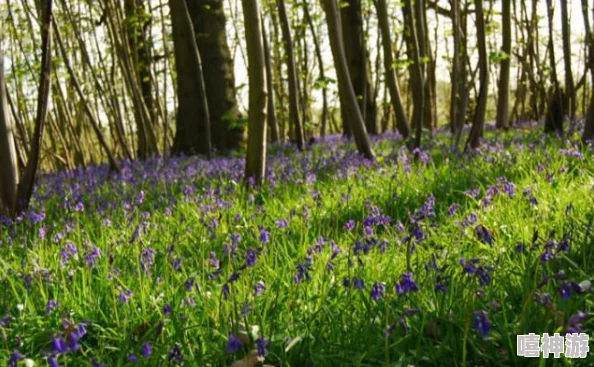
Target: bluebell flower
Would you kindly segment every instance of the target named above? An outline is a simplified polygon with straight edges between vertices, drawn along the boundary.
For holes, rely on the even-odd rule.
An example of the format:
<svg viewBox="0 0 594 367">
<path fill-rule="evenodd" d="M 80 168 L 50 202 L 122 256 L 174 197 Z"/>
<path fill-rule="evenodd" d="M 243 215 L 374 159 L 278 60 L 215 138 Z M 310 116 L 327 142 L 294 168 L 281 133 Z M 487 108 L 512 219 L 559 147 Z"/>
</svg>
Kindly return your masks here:
<svg viewBox="0 0 594 367">
<path fill-rule="evenodd" d="M 182 354 L 180 345 L 176 343 L 172 348 L 169 353 L 168 355 L 168 359 L 169 361 L 176 360 L 179 364 L 183 363 L 183 356 Z"/>
<path fill-rule="evenodd" d="M 228 339 L 227 346 L 226 344 L 226 349 L 227 353 L 234 353 L 238 351 L 242 348 L 242 344 L 240 338 L 235 335 L 231 333 L 230 332 Z"/>
<path fill-rule="evenodd" d="M 265 283 L 262 281 L 260 281 L 254 285 L 254 290 L 255 296 L 260 296 L 266 289 Z"/>
<path fill-rule="evenodd" d="M 488 229 L 485 226 L 481 225 L 477 225 L 475 228 L 475 233 L 478 240 L 484 243 L 489 245 L 493 245 L 494 240 L 492 235 Z"/>
<path fill-rule="evenodd" d="M 172 308 L 169 304 L 165 304 L 163 307 L 163 314 L 166 316 L 168 316 L 172 314 Z"/>
<path fill-rule="evenodd" d="M 51 367 L 61 367 L 61 366 L 57 361 L 57 357 L 55 356 L 50 356 L 48 359 L 48 365 Z M 9 365 L 10 367 L 10 362 Z"/>
<path fill-rule="evenodd" d="M 354 277 L 353 281 L 353 285 L 354 289 L 361 289 L 365 288 L 365 284 L 363 280 L 362 279 L 358 277 Z"/>
<path fill-rule="evenodd" d="M 127 361 L 132 364 L 137 362 L 137 357 L 136 355 L 132 353 L 127 356 Z"/>
<path fill-rule="evenodd" d="M 141 350 L 141 354 L 142 354 L 144 358 L 149 358 L 152 354 L 152 348 L 151 346 L 147 341 L 143 346 Z"/>
<path fill-rule="evenodd" d="M 46 315 L 49 315 L 53 309 L 55 309 L 59 308 L 59 303 L 56 301 L 52 299 L 49 299 L 46 308 Z"/>
<path fill-rule="evenodd" d="M 375 301 L 377 301 L 385 296 L 385 283 L 381 282 L 375 282 L 371 290 L 371 299 Z"/>
<path fill-rule="evenodd" d="M 260 337 L 256 339 L 256 344 L 259 358 L 260 357 L 264 357 L 268 354 L 267 347 L 269 343 L 268 340 L 265 339 L 261 337 Z"/>
<path fill-rule="evenodd" d="M 401 295 L 404 294 L 411 292 L 415 292 L 419 290 L 417 285 L 415 281 L 413 279 L 413 273 L 409 272 L 402 273 L 402 277 L 400 282 L 396 284 L 396 290 L 397 294 Z"/>
<path fill-rule="evenodd" d="M 485 339 L 490 333 L 491 329 L 491 324 L 488 318 L 488 313 L 485 311 L 475 311 L 473 315 L 474 321 L 474 327 L 479 334 Z"/>
<path fill-rule="evenodd" d="M 248 267 L 252 267 L 256 265 L 257 257 L 257 251 L 250 248 L 248 248 L 246 252 L 246 264 Z"/>
<path fill-rule="evenodd" d="M 265 228 L 261 227 L 260 230 L 260 239 L 259 237 L 260 243 L 266 244 L 264 243 L 269 243 L 270 239 L 270 235 L 268 231 Z"/>
<path fill-rule="evenodd" d="M 25 355 L 24 355 L 17 350 L 14 350 L 10 357 L 8 361 L 8 367 L 17 367 L 17 365 L 18 361 L 24 359 L 25 357 Z"/>
</svg>

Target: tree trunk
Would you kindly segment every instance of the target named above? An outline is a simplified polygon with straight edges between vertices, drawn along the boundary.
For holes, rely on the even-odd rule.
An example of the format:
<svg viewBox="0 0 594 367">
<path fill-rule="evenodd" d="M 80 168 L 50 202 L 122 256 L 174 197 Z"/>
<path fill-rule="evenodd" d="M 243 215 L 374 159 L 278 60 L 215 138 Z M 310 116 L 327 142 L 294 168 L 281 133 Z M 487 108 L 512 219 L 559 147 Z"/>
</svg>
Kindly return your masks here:
<svg viewBox="0 0 594 367">
<path fill-rule="evenodd" d="M 480 87 L 473 119 L 472 127 L 466 145 L 465 150 L 478 148 L 480 140 L 483 136 L 485 117 L 488 95 L 489 74 L 488 71 L 488 59 L 486 47 L 486 34 L 484 16 L 483 11 L 482 0 L 475 0 L 475 11 L 477 32 L 479 56 L 479 79 Z"/>
<path fill-rule="evenodd" d="M 371 83 L 368 76 L 368 56 L 365 43 L 361 5 L 361 0 L 344 0 L 340 10 L 341 16 L 341 23 L 343 38 L 344 51 L 347 62 L 349 74 L 368 133 L 373 134 L 378 134 L 376 107 Z"/>
<path fill-rule="evenodd" d="M 384 58 L 384 65 L 386 82 L 387 88 L 390 94 L 391 102 L 395 115 L 397 129 L 404 139 L 408 139 L 410 132 L 409 122 L 403 106 L 398 83 L 394 69 L 394 63 L 391 36 L 390 35 L 390 28 L 386 0 L 375 0 L 378 16 L 378 25 L 381 33 Z"/>
<path fill-rule="evenodd" d="M 501 50 L 503 54 L 503 58 L 500 63 L 500 68 L 499 85 L 497 111 L 496 127 L 506 129 L 509 127 L 509 86 L 510 72 L 511 50 L 511 6 L 510 1 L 502 1 L 502 15 L 503 37 L 503 42 Z"/>
<path fill-rule="evenodd" d="M 192 19 L 198 48 L 201 57 L 204 83 L 208 98 L 208 107 L 210 119 L 211 142 L 214 149 L 222 151 L 239 149 L 243 140 L 244 128 L 240 126 L 235 126 L 234 122 L 238 117 L 238 110 L 235 89 L 235 82 L 233 62 L 228 44 L 226 29 L 226 20 L 222 0 L 195 0 L 186 2 Z"/>
<path fill-rule="evenodd" d="M 268 37 L 264 21 L 262 18 L 262 25 L 261 23 L 263 38 L 263 44 L 265 56 L 266 76 L 268 95 L 267 118 L 267 122 L 270 135 L 270 143 L 276 143 L 280 141 L 278 121 L 276 117 L 273 81 L 272 64 L 270 48 L 270 43 Z"/>
<path fill-rule="evenodd" d="M 299 111 L 299 93 L 297 81 L 297 75 L 294 56 L 292 36 L 286 11 L 284 0 L 277 0 L 278 9 L 285 50 L 288 73 L 289 103 L 289 125 L 293 128 L 295 141 L 299 150 L 303 150 L 304 142 L 303 130 L 302 123 Z"/>
<path fill-rule="evenodd" d="M 409 69 L 412 84 L 413 100 L 413 126 L 415 130 L 415 137 L 410 148 L 420 148 L 423 123 L 425 116 L 425 82 L 418 39 L 417 28 L 416 24 L 419 20 L 414 16 L 417 12 L 413 9 L 412 0 L 405 0 L 403 10 L 405 19 L 407 39 L 407 49 L 409 53 L 409 59 L 413 61 Z M 417 0 L 414 5 L 418 7 L 423 7 L 423 0 Z"/>
<path fill-rule="evenodd" d="M 323 7 L 326 14 L 329 38 L 338 80 L 339 95 L 341 93 L 341 107 L 347 114 L 348 122 L 355 138 L 358 150 L 369 159 L 375 158 L 367 133 L 365 123 L 359 107 L 356 94 L 351 81 L 344 51 L 340 14 L 336 0 L 322 0 Z"/>
<path fill-rule="evenodd" d="M 586 33 L 586 41 L 588 49 L 588 64 L 590 69 L 591 83 L 591 87 L 590 104 L 587 112 L 584 130 L 582 136 L 582 140 L 586 142 L 594 140 L 594 34 L 592 30 L 590 21 L 588 16 L 589 8 L 587 0 L 582 0 L 582 11 Z M 592 19 L 594 19 L 594 6 L 592 9 Z"/>
<path fill-rule="evenodd" d="M 569 21 L 567 1 L 560 1 L 561 9 L 562 33 L 563 53 L 565 73 L 565 91 L 564 108 L 565 106 L 564 114 L 569 116 L 571 122 L 573 123 L 575 117 L 576 107 L 576 91 L 572 72 L 571 53 L 571 44 L 570 35 L 571 29 Z"/>
<path fill-rule="evenodd" d="M 155 153 L 152 149 L 157 144 L 149 144 L 147 138 L 149 133 L 148 129 L 154 130 L 156 123 L 156 114 L 153 93 L 153 83 L 151 69 L 151 47 L 147 34 L 149 30 L 150 21 L 144 7 L 144 0 L 125 0 L 124 5 L 126 17 L 126 27 L 127 39 L 131 55 L 131 60 L 134 71 L 136 73 L 135 78 L 139 85 L 143 101 L 148 113 L 148 126 L 144 126 L 143 117 L 140 111 L 136 110 L 135 114 L 138 142 L 137 154 L 139 158 L 144 159 Z"/>
<path fill-rule="evenodd" d="M 549 91 L 549 97 L 545 121 L 544 133 L 550 133 L 563 134 L 563 127 L 564 113 L 566 110 L 564 104 L 564 93 L 559 84 L 556 66 L 555 47 L 553 37 L 553 27 L 554 9 L 551 0 L 546 0 L 547 9 L 549 38 L 548 42 L 549 62 L 551 70 L 552 86 Z"/>
<path fill-rule="evenodd" d="M 266 137 L 266 126 L 268 93 L 267 89 L 265 59 L 259 7 L 257 0 L 242 0 L 248 59 L 249 93 L 248 136 L 248 143 L 246 157 L 246 169 L 245 174 L 246 184 L 253 180 L 255 184 L 261 184 L 265 177 L 267 144 Z"/>
<path fill-rule="evenodd" d="M 41 27 L 42 37 L 42 51 L 40 81 L 38 92 L 37 111 L 35 122 L 35 127 L 28 159 L 22 178 L 19 183 L 16 201 L 16 211 L 20 212 L 28 210 L 34 186 L 36 174 L 38 170 L 45 127 L 48 110 L 48 106 L 51 80 L 51 45 L 52 23 L 52 0 L 45 0 L 40 5 L 42 17 Z"/>
<path fill-rule="evenodd" d="M 14 141 L 14 126 L 8 110 L 6 85 L 4 75 L 4 52 L 2 46 L 2 40 L 0 40 L 0 167 L 2 167 L 0 174 L 0 215 L 7 215 L 11 216 L 14 212 L 16 205 L 16 201 L 19 178 L 19 170 L 17 164 L 17 156 Z"/>
<path fill-rule="evenodd" d="M 178 100 L 177 119 L 177 129 L 172 150 L 173 154 L 202 154 L 210 156 L 211 152 L 210 125 L 209 113 L 200 55 L 197 47 L 193 25 L 186 4 L 186 0 L 169 0 L 173 33 Z"/>
</svg>

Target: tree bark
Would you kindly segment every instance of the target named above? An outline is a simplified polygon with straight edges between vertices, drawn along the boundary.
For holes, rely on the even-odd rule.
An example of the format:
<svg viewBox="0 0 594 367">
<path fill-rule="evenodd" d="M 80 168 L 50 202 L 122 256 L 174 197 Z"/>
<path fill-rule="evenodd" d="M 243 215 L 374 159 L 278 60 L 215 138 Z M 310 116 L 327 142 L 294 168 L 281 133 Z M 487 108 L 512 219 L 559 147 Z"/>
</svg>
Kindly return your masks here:
<svg viewBox="0 0 594 367">
<path fill-rule="evenodd" d="M 378 25 L 381 33 L 384 58 L 384 68 L 387 88 L 390 94 L 391 102 L 395 114 L 396 122 L 396 127 L 405 140 L 410 136 L 410 126 L 403 106 L 398 83 L 394 69 L 394 63 L 392 45 L 386 0 L 375 0 L 378 16 Z"/>
<path fill-rule="evenodd" d="M 500 69 L 499 84 L 498 99 L 496 123 L 496 127 L 506 129 L 509 127 L 509 86 L 510 72 L 511 50 L 511 6 L 510 1 L 502 1 L 502 12 L 503 42 L 501 50 L 503 54 L 503 58 L 500 63 Z"/>
<path fill-rule="evenodd" d="M 299 150 L 303 150 L 304 142 L 304 136 L 301 118 L 299 111 L 299 93 L 297 81 L 297 75 L 294 56 L 292 36 L 286 11 L 284 0 L 277 0 L 278 9 L 284 46 L 286 54 L 286 58 L 288 73 L 289 103 L 289 123 L 292 127 L 294 132 L 294 139 Z"/>
<path fill-rule="evenodd" d="M 547 0 L 546 3 L 547 6 L 548 28 L 549 37 L 548 41 L 549 65 L 551 69 L 552 86 L 549 91 L 547 111 L 545 122 L 545 132 L 550 133 L 563 134 L 563 125 L 564 113 L 566 110 L 564 103 L 565 99 L 563 90 L 559 84 L 558 76 L 556 66 L 555 47 L 553 37 L 553 26 L 554 8 L 551 0 Z"/>
<path fill-rule="evenodd" d="M 373 97 L 374 95 L 372 85 L 369 79 L 368 62 L 368 56 L 363 29 L 363 22 L 361 4 L 361 0 L 344 0 L 340 10 L 341 16 L 341 23 L 343 38 L 344 51 L 347 62 L 350 77 L 366 127 L 368 133 L 373 134 L 378 134 L 376 105 Z"/>
<path fill-rule="evenodd" d="M 200 55 L 197 47 L 194 30 L 186 4 L 186 0 L 169 0 L 171 15 L 174 44 L 175 62 L 177 77 L 178 106 L 177 113 L 177 128 L 172 150 L 173 154 L 203 154 L 210 157 L 211 153 L 210 122 L 208 106 Z"/>
<path fill-rule="evenodd" d="M 594 140 L 594 34 L 592 30 L 590 21 L 588 16 L 589 8 L 587 0 L 582 0 L 582 11 L 586 33 L 586 40 L 588 51 L 588 64 L 590 69 L 591 85 L 592 90 L 590 96 L 590 104 L 587 112 L 584 130 L 583 132 L 582 139 L 584 143 Z M 594 19 L 594 6 L 592 9 L 592 19 Z"/>
<path fill-rule="evenodd" d="M 0 167 L 2 167 L 0 174 L 0 215 L 7 215 L 12 216 L 16 206 L 16 201 L 19 179 L 19 170 L 17 164 L 17 157 L 14 140 L 14 126 L 8 110 L 6 85 L 4 75 L 4 52 L 2 46 L 2 40 L 0 40 Z"/>
<path fill-rule="evenodd" d="M 270 44 L 263 18 L 261 23 L 263 38 L 263 44 L 265 56 L 266 68 L 266 76 L 268 95 L 267 118 L 267 122 L 269 130 L 271 143 L 276 143 L 280 141 L 278 121 L 276 117 L 273 81 L 272 65 L 270 48 Z"/>
<path fill-rule="evenodd" d="M 569 116 L 570 120 L 573 123 L 575 117 L 576 107 L 576 91 L 572 72 L 571 53 L 571 44 L 570 35 L 571 29 L 569 21 L 567 5 L 568 1 L 560 1 L 561 9 L 563 54 L 565 73 L 565 94 L 564 105 L 565 109 L 564 113 Z"/>
<path fill-rule="evenodd" d="M 205 87 L 208 97 L 208 107 L 210 119 L 211 142 L 213 148 L 219 151 L 235 150 L 239 149 L 243 140 L 244 128 L 233 123 L 239 116 L 235 88 L 234 68 L 228 43 L 226 28 L 226 20 L 222 0 L 195 0 L 186 2 L 192 19 L 198 48 L 200 53 Z"/>
<path fill-rule="evenodd" d="M 478 148 L 480 140 L 483 136 L 486 108 L 487 104 L 489 79 L 488 64 L 488 59 L 486 47 L 486 34 L 484 16 L 483 11 L 482 0 L 475 0 L 475 12 L 477 32 L 479 56 L 479 79 L 480 87 L 473 119 L 472 127 L 466 145 L 465 150 Z"/>
<path fill-rule="evenodd" d="M 375 155 L 371 147 L 365 124 L 350 77 L 346 57 L 344 51 L 340 14 L 336 0 L 321 0 L 326 15 L 327 21 L 329 38 L 338 80 L 339 95 L 341 93 L 341 107 L 347 114 L 348 122 L 353 133 L 358 150 L 368 159 L 374 159 Z"/>
<path fill-rule="evenodd" d="M 265 59 L 259 5 L 257 0 L 242 0 L 248 59 L 249 93 L 248 134 L 248 143 L 246 157 L 246 165 L 245 178 L 248 185 L 251 180 L 256 184 L 261 184 L 265 178 L 267 144 L 266 137 L 266 126 L 268 93 L 267 89 Z"/>
<path fill-rule="evenodd" d="M 37 111 L 35 122 L 35 127 L 28 159 L 22 178 L 19 183 L 16 201 L 16 213 L 28 210 L 34 186 L 36 174 L 39 166 L 40 156 L 48 110 L 48 106 L 51 80 L 51 45 L 52 23 L 52 0 L 46 0 L 41 3 L 42 23 L 41 21 L 42 43 L 42 51 L 40 81 L 38 92 Z"/>
<path fill-rule="evenodd" d="M 423 123 L 425 116 L 425 81 L 423 71 L 420 49 L 418 40 L 417 27 L 416 23 L 419 21 L 414 14 L 418 13 L 413 9 L 412 0 L 405 0 L 403 10 L 405 19 L 406 29 L 406 33 L 408 34 L 407 49 L 409 53 L 409 57 L 412 61 L 409 71 L 411 74 L 410 79 L 413 84 L 412 88 L 413 96 L 413 127 L 415 130 L 415 136 L 411 148 L 420 148 Z M 418 7 L 423 7 L 423 0 L 417 0 L 414 5 Z"/>
</svg>

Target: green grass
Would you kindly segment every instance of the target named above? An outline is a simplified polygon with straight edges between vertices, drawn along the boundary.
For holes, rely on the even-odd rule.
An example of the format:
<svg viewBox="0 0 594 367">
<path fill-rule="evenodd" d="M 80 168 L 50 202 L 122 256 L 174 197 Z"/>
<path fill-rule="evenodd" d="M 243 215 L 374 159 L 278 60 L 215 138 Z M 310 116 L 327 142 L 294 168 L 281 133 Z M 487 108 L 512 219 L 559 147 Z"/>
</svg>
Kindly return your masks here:
<svg viewBox="0 0 594 367">
<path fill-rule="evenodd" d="M 52 347 L 52 337 L 64 332 L 61 327 L 64 319 L 76 324 L 89 321 L 79 350 L 58 355 L 57 360 L 63 366 L 90 365 L 91 357 L 108 366 L 128 365 L 127 356 L 133 352 L 138 358 L 136 365 L 169 365 L 168 353 L 178 342 L 187 366 L 229 365 L 254 347 L 253 341 L 260 336 L 269 341 L 266 363 L 282 366 L 457 366 L 594 365 L 592 352 L 587 359 L 530 359 L 516 356 L 516 334 L 565 332 L 569 317 L 580 311 L 594 313 L 592 291 L 562 299 L 558 290 L 565 283 L 592 280 L 594 271 L 594 162 L 591 151 L 583 148 L 584 159 L 562 155 L 559 148 L 573 149 L 558 141 L 516 132 L 488 141 L 480 155 L 451 157 L 446 138 L 435 139 L 428 150 L 433 158 L 426 164 L 401 148 L 401 143 L 387 140 L 376 143 L 377 163 L 365 162 L 348 152 L 352 144 L 335 143 L 316 146 L 305 155 L 280 147 L 270 160 L 277 182 L 257 190 L 243 190 L 238 180 L 241 161 L 230 161 L 228 169 L 193 159 L 137 163 L 124 169 L 134 180 L 117 178 L 108 181 L 102 167 L 80 177 L 47 176 L 42 179 L 36 193 L 35 212 L 45 211 L 46 218 L 36 225 L 27 219 L 15 226 L 0 225 L 0 315 L 10 315 L 14 320 L 0 330 L 0 363 L 5 364 L 15 349 L 43 366 Z M 365 241 L 364 220 L 378 211 L 392 219 L 389 225 L 374 226 L 367 238 L 376 242 L 366 254 L 355 255 L 355 241 Z M 417 222 L 425 237 L 420 241 L 402 241 L 416 225 L 409 220 L 432 194 L 435 198 L 434 215 Z M 461 259 L 480 258 L 479 265 L 493 267 L 489 284 L 480 287 L 477 276 L 464 273 Z M 226 351 L 229 333 L 239 334 L 239 323 L 249 330 L 258 327 L 242 350 L 231 354 Z M 399 295 L 394 288 L 404 272 L 411 271 L 420 290 Z M 492 329 L 484 339 L 474 327 L 473 312 L 486 310 Z M 485 207 L 482 200 L 491 185 L 502 189 L 501 176 L 515 185 L 515 196 L 499 191 Z M 565 235 L 571 248 L 558 252 L 547 262 L 540 261 L 548 240 L 559 246 Z M 294 285 L 298 264 L 305 263 L 309 247 L 312 251 L 309 277 Z M 491 246 L 476 239 L 475 226 L 485 226 L 495 238 Z M 62 265 L 61 252 L 70 242 L 77 247 L 79 256 Z M 223 253 L 234 232 L 241 235 L 236 255 L 228 257 Z M 220 261 L 220 278 L 211 280 L 210 252 L 214 251 Z M 369 295 L 375 282 L 385 282 L 385 296 L 375 302 Z M 154 263 L 143 270 L 140 259 L 144 249 L 154 249 Z M 92 269 L 84 259 L 94 245 L 102 252 Z M 343 278 L 364 280 L 364 289 L 345 288 Z M 255 267 L 246 267 L 246 250 L 259 250 Z M 222 297 L 223 286 L 235 271 L 240 277 L 230 284 L 229 299 Z M 421 312 L 406 317 L 407 335 L 398 321 L 405 311 L 418 308 Z M 550 293 L 551 303 L 545 307 L 534 301 L 535 294 Z M 331 272 L 326 269 L 332 255 L 331 240 L 340 249 Z M 144 359 L 139 352 L 146 341 L 152 346 L 152 355 Z M 592 319 L 581 322 L 583 331 L 594 336 Z M 270 242 L 260 243 L 260 226 L 270 232 Z M 253 285 L 263 280 L 267 289 L 256 297 Z M 465 228 L 461 223 L 472 213 L 479 221 Z M 60 306 L 46 315 L 48 300 L 56 300 Z M 81 213 L 67 208 L 80 201 L 86 208 Z M 319 253 L 313 248 L 321 236 L 327 241 Z M 132 291 L 127 304 L 118 298 L 126 289 Z M 288 228 L 278 228 L 275 223 L 282 218 L 288 220 Z M 141 204 L 134 202 L 141 189 L 147 195 Z M 193 277 L 196 285 L 188 292 L 184 284 Z M 426 269 L 434 258 L 441 271 Z M 479 189 L 476 199 L 464 194 L 470 189 Z M 350 219 L 357 223 L 351 232 L 344 228 Z M 448 291 L 435 291 L 438 278 Z M 456 213 L 450 217 L 447 209 L 457 203 Z M 144 228 L 140 237 L 133 239 L 138 225 Z M 245 303 L 252 309 L 239 319 Z M 164 316 L 164 305 L 170 305 L 173 313 Z M 295 171 L 291 178 L 283 178 L 289 167 Z M 316 182 L 308 182 L 307 172 L 315 174 Z M 515 251 L 519 242 L 525 245 L 524 253 Z M 545 273 L 559 278 L 543 282 Z M 47 234 L 43 240 L 38 234 L 43 225 Z M 391 336 L 383 331 L 394 324 Z M 178 270 L 173 263 L 183 258 Z M 388 241 L 383 254 L 380 244 Z M 189 185 L 194 193 L 183 193 Z M 530 194 L 538 203 L 528 201 Z"/>
</svg>

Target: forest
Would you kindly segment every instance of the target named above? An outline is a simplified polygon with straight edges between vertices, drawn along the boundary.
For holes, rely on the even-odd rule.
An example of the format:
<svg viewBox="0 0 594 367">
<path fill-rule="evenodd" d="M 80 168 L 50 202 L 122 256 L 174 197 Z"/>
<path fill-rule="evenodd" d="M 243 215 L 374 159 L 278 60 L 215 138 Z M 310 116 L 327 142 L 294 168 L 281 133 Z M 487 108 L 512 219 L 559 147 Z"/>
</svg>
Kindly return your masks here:
<svg viewBox="0 0 594 367">
<path fill-rule="evenodd" d="M 594 366 L 589 335 L 594 335 L 594 79 L 594 1 L 585 0 L 0 0 L 0 366 L 233 366 Z"/>
</svg>

